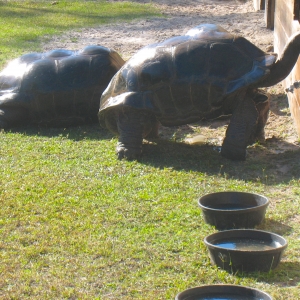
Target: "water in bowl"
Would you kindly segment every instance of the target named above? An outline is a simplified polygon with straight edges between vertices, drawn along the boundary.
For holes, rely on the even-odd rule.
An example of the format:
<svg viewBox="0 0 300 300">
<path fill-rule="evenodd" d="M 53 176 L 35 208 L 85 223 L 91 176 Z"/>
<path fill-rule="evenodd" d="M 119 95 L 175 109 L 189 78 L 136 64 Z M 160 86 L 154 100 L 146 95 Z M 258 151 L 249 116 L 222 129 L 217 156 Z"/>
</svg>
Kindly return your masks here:
<svg viewBox="0 0 300 300">
<path fill-rule="evenodd" d="M 218 242 L 214 243 L 215 246 L 218 246 L 224 248 L 233 250 L 250 251 L 260 251 L 271 250 L 280 247 L 281 245 L 279 242 L 271 240 L 267 240 L 249 239 L 245 239 L 237 238 L 235 239 L 229 240 L 225 240 Z"/>
</svg>

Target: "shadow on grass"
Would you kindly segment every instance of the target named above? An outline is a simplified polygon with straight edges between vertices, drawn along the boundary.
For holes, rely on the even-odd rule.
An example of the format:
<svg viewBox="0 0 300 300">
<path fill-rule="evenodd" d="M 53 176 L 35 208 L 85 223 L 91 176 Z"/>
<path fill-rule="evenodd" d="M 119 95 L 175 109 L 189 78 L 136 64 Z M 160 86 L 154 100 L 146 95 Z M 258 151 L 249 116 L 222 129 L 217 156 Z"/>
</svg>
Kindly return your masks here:
<svg viewBox="0 0 300 300">
<path fill-rule="evenodd" d="M 281 261 L 277 267 L 269 272 L 239 272 L 235 273 L 236 276 L 242 278 L 253 278 L 258 281 L 266 283 L 275 284 L 281 287 L 289 287 L 298 286 L 300 281 L 300 262 L 293 262 Z"/>
<path fill-rule="evenodd" d="M 99 140 L 110 139 L 114 137 L 109 131 L 103 128 L 97 123 L 95 124 L 76 126 L 65 128 L 51 128 L 31 126 L 26 126 L 14 128 L 8 131 L 12 133 L 17 133 L 30 136 L 42 136 L 51 138 L 60 136 L 71 140 L 78 141 L 86 139 L 89 140 Z"/>
<path fill-rule="evenodd" d="M 257 229 L 262 230 L 263 230 L 275 233 L 279 235 L 283 235 L 286 236 L 292 233 L 293 232 L 293 228 L 280 222 L 267 218 L 265 218 L 264 223 L 257 227 Z"/>
<path fill-rule="evenodd" d="M 209 174 L 214 174 L 228 178 L 249 181 L 260 181 L 267 185 L 277 184 L 287 182 L 294 178 L 299 178 L 300 170 L 300 150 L 298 146 L 292 151 L 269 153 L 267 144 L 265 148 L 250 149 L 246 161 L 233 161 L 223 158 L 213 145 L 207 145 L 193 146 L 182 143 L 177 143 L 158 139 L 157 144 L 148 144 L 144 145 L 144 154 L 141 160 L 141 163 L 161 168 L 169 167 L 177 170 L 194 171 L 198 171 Z M 281 172 L 283 166 L 288 166 L 288 171 Z M 283 144 L 290 144 L 283 141 L 280 142 Z"/>
<path fill-rule="evenodd" d="M 265 281 L 269 283 L 276 284 L 281 287 L 298 286 L 299 286 L 300 280 L 300 262 L 292 262 L 282 261 L 277 268 L 273 271 L 275 276 L 269 279 L 268 276 Z"/>
<path fill-rule="evenodd" d="M 276 185 L 280 183 L 286 183 L 295 178 L 299 178 L 300 170 L 300 148 L 296 146 L 293 149 L 292 145 L 283 140 L 275 141 L 282 149 L 286 148 L 290 151 L 271 151 L 273 147 L 273 141 L 269 143 L 272 147 L 270 150 L 267 143 L 263 148 L 258 147 L 249 149 L 246 161 L 232 161 L 221 156 L 218 148 L 213 145 L 206 144 L 200 145 L 190 145 L 163 139 L 157 139 L 143 145 L 143 155 L 139 162 L 142 164 L 149 165 L 158 168 L 172 168 L 175 170 L 179 170 L 200 172 L 232 179 L 257 182 L 261 182 L 267 185 Z M 115 136 L 107 130 L 102 128 L 99 124 L 89 125 L 65 128 L 37 128 L 31 126 L 9 130 L 13 133 L 18 133 L 26 135 L 53 137 L 61 136 L 75 141 L 79 141 L 84 139 L 91 140 L 98 140 L 111 139 Z"/>
</svg>

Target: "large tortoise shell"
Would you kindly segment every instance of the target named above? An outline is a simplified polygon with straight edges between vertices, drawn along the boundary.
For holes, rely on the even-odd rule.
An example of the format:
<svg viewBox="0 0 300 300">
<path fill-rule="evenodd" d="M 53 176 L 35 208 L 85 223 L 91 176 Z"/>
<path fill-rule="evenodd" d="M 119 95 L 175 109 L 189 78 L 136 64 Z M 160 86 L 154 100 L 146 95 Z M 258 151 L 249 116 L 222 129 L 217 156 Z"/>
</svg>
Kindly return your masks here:
<svg viewBox="0 0 300 300">
<path fill-rule="evenodd" d="M 102 46 L 90 45 L 79 51 L 73 51 L 61 49 L 54 50 L 44 53 L 32 53 L 26 54 L 10 62 L 6 68 L 0 72 L 0 101 L 1 121 L 10 127 L 19 120 L 21 124 L 25 118 L 32 123 L 60 126 L 60 123 L 77 122 L 76 120 L 82 123 L 93 121 L 97 121 L 97 113 L 99 109 L 99 100 L 104 90 L 113 76 L 121 67 L 124 63 L 123 59 L 114 51 Z M 17 117 L 18 111 L 20 116 Z"/>
<path fill-rule="evenodd" d="M 224 113 L 236 104 L 232 103 L 233 95 L 243 89 L 253 86 L 267 75 L 270 67 L 277 58 L 273 55 L 268 55 L 244 38 L 232 35 L 220 26 L 209 24 L 203 24 L 192 29 L 182 36 L 174 37 L 160 43 L 153 44 L 145 47 L 135 54 L 116 74 L 103 94 L 101 99 L 100 108 L 98 116 L 101 124 L 103 124 L 107 111 L 124 106 L 153 112 L 164 126 L 186 124 L 206 117 L 217 116 Z"/>
</svg>

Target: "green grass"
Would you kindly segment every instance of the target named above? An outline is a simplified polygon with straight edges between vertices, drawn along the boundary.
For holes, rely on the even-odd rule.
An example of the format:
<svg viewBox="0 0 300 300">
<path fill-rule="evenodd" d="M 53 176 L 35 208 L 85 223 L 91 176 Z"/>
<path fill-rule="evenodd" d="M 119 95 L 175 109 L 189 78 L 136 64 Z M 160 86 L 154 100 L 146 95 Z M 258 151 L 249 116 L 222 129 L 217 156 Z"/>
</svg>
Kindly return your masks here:
<svg viewBox="0 0 300 300">
<path fill-rule="evenodd" d="M 236 284 L 258 288 L 270 293 L 274 300 L 285 300 L 298 299 L 300 294 L 300 180 L 300 152 L 296 151 L 276 155 L 268 153 L 263 146 L 252 147 L 246 162 L 234 162 L 224 159 L 209 145 L 193 147 L 165 140 L 144 145 L 144 156 L 140 162 L 117 161 L 115 154 L 116 138 L 98 125 L 60 129 L 44 129 L 26 128 L 0 133 L 0 237 L 0 299 L 162 299 L 174 299 L 177 293 L 187 288 L 205 284 Z M 278 268 L 266 273 L 229 273 L 212 266 L 203 241 L 204 237 L 214 232 L 214 228 L 204 223 L 197 201 L 202 194 L 227 190 L 234 190 L 261 193 L 271 200 L 265 222 L 258 228 L 282 234 L 288 240 L 289 245 Z M 17 42 L 18 33 L 10 40 L 15 52 L 8 50 L 10 57 L 30 49 Z M 13 11 L 21 8 L 20 2 L 0 2 L 3 8 Z M 290 171 L 284 174 L 277 173 L 277 163 L 290 165 Z M 51 11 L 58 8 L 45 3 L 22 2 L 24 7 L 35 5 L 44 5 Z M 39 35 L 32 47 L 38 49 Z M 31 27 L 29 17 L 23 26 Z M 80 26 L 91 25 L 90 21 L 82 22 Z M 60 2 L 64 12 L 67 2 Z M 39 16 L 40 6 L 32 16 Z M 57 21 L 61 18 L 60 12 L 56 11 Z M 86 1 L 84 5 L 97 5 Z"/>
<path fill-rule="evenodd" d="M 74 29 L 82 27 L 94 26 L 122 20 L 127 21 L 139 18 L 144 18 L 159 14 L 152 6 L 126 2 L 119 2 L 111 3 L 104 1 L 68 1 L 57 1 L 57 5 L 50 5 L 55 1 L 0 1 L 0 38 L 1 42 L 0 47 L 0 68 L 9 59 L 16 57 L 24 53 L 34 51 L 40 50 L 39 45 L 42 38 L 49 35 L 58 34 L 66 30 Z"/>
<path fill-rule="evenodd" d="M 58 129 L 39 130 L 30 128 L 13 132 L 3 132 L 0 136 L 1 186 L 0 190 L 1 204 L 0 227 L 1 236 L 0 251 L 1 295 L 7 299 L 174 299 L 176 293 L 186 288 L 204 284 L 228 283 L 256 287 L 268 292 L 276 299 L 295 299 L 299 294 L 299 241 L 300 181 L 291 175 L 281 179 L 271 176 L 275 157 L 267 162 L 263 159 L 249 158 L 247 162 L 240 163 L 224 160 L 208 146 L 192 147 L 166 141 L 155 145 L 145 145 L 145 157 L 139 162 L 116 161 L 114 150 L 116 139 L 96 125 L 62 130 Z M 204 237 L 216 230 L 204 223 L 196 200 L 203 194 L 224 190 L 250 191 L 266 195 L 271 201 L 266 220 L 259 228 L 281 234 L 289 241 L 289 246 L 278 268 L 268 273 L 232 274 L 211 266 L 207 251 L 203 242 Z M 281 158 L 297 161 L 300 153 L 291 153 L 289 157 Z M 267 185 L 264 179 L 270 177 Z"/>
</svg>

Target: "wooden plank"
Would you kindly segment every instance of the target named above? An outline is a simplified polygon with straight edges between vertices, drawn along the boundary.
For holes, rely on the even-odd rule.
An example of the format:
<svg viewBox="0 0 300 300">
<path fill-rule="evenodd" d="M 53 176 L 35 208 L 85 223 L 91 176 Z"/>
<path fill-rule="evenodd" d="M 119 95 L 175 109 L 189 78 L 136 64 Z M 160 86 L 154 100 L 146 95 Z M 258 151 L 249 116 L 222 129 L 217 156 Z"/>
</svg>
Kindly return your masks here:
<svg viewBox="0 0 300 300">
<path fill-rule="evenodd" d="M 293 14 L 294 7 L 293 0 L 276 0 L 274 21 L 275 21 L 274 25 L 275 31 L 275 37 L 277 34 L 278 38 L 278 49 L 280 50 L 279 54 L 280 54 L 282 49 L 282 45 L 286 43 L 288 37 L 290 37 L 293 33 L 292 28 L 292 24 L 294 17 L 294 12 Z M 285 33 L 285 37 L 284 35 L 283 33 Z"/>
<path fill-rule="evenodd" d="M 275 8 L 275 0 L 265 0 L 265 17 L 266 27 L 269 29 L 273 29 L 274 27 Z"/>
<path fill-rule="evenodd" d="M 295 0 L 276 0 L 274 22 L 274 49 L 280 56 L 287 42 L 289 37 L 294 33 L 300 30 L 299 20 L 294 21 L 295 17 L 299 17 L 299 13 Z M 292 116 L 294 120 L 295 127 L 300 138 L 300 89 L 295 89 L 293 93 L 289 92 L 287 93 L 289 101 L 289 105 Z M 296 81 L 300 81 L 300 59 L 298 59 L 297 63 L 292 71 L 283 82 L 284 88 L 289 87 Z M 296 8 L 296 14 L 294 13 Z"/>
<path fill-rule="evenodd" d="M 294 7 L 294 0 L 279 0 L 281 1 L 276 0 L 276 10 L 277 12 L 282 11 L 283 11 L 283 12 L 288 10 L 290 12 L 288 13 L 293 13 Z"/>
<path fill-rule="evenodd" d="M 288 36 L 292 36 L 292 24 L 294 16 L 293 12 L 294 8 L 294 5 L 293 0 L 279 0 L 281 1 L 276 1 L 276 3 L 275 14 L 277 19 L 280 20 L 281 25 Z"/>
<path fill-rule="evenodd" d="M 280 56 L 288 39 L 288 36 L 284 27 L 280 19 L 276 13 L 275 18 L 275 22 L 274 29 L 275 27 L 274 34 L 274 51 Z"/>
</svg>

